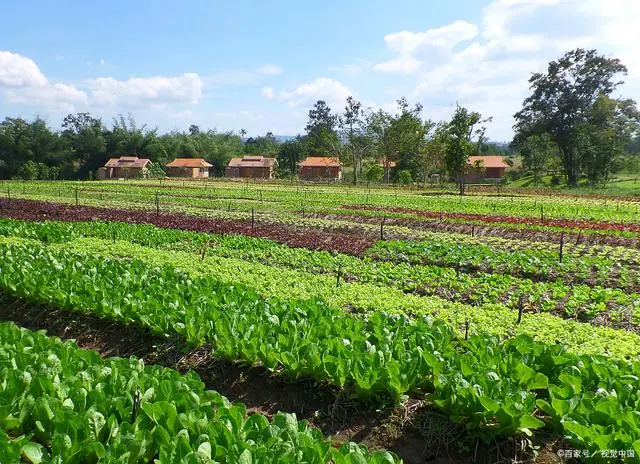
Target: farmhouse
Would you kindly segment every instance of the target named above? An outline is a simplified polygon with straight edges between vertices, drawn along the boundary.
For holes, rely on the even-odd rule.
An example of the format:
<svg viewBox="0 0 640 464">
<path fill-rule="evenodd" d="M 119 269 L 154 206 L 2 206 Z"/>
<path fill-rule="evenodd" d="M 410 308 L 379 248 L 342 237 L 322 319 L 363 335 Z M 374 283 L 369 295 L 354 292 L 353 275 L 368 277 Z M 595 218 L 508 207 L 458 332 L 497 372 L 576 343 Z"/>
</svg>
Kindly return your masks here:
<svg viewBox="0 0 640 464">
<path fill-rule="evenodd" d="M 308 157 L 299 164 L 299 177 L 304 180 L 342 180 L 343 166 L 336 158 L 326 157 Z"/>
<path fill-rule="evenodd" d="M 209 178 L 209 169 L 214 166 L 201 158 L 177 158 L 164 166 L 167 168 L 167 176 L 171 177 L 192 178 Z"/>
<path fill-rule="evenodd" d="M 228 164 L 225 175 L 232 178 L 260 178 L 271 179 L 273 176 L 273 172 L 275 159 L 256 155 L 251 156 L 247 155 L 247 156 L 232 158 Z"/>
<path fill-rule="evenodd" d="M 142 178 L 146 177 L 151 160 L 134 156 L 122 156 L 118 158 L 111 158 L 105 165 L 105 166 L 98 169 L 98 177 L 101 179 L 134 178 Z"/>
<path fill-rule="evenodd" d="M 493 156 L 470 156 L 467 162 L 468 166 L 468 171 L 465 175 L 465 182 L 470 182 L 488 180 L 499 180 L 505 175 L 505 171 L 509 166 L 504 160 L 502 156 L 491 155 Z"/>
</svg>

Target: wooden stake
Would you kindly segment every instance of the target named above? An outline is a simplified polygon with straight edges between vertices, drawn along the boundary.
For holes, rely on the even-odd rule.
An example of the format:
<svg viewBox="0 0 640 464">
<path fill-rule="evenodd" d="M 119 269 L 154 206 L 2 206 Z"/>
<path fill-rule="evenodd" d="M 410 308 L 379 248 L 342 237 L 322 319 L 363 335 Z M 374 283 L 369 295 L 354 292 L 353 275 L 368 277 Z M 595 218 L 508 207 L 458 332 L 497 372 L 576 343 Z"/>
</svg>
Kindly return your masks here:
<svg viewBox="0 0 640 464">
<path fill-rule="evenodd" d="M 472 224 L 471 235 L 473 238 L 475 235 L 475 224 Z"/>
<path fill-rule="evenodd" d="M 341 268 L 341 264 L 339 264 L 336 275 L 336 286 L 337 288 L 340 284 Z"/>
<path fill-rule="evenodd" d="M 160 193 L 156 192 L 155 195 L 156 214 L 157 215 L 159 215 L 160 211 L 159 194 Z"/>
<path fill-rule="evenodd" d="M 469 318 L 467 318 L 465 322 L 465 341 L 468 341 L 469 332 L 470 322 Z"/>
<path fill-rule="evenodd" d="M 522 320 L 523 311 L 524 307 L 524 295 L 522 295 L 519 297 L 518 306 L 518 317 L 517 319 L 516 324 L 520 324 Z"/>
<path fill-rule="evenodd" d="M 564 232 L 561 232 L 560 240 L 559 259 L 560 263 L 564 262 L 563 261 L 563 256 L 564 238 Z"/>
<path fill-rule="evenodd" d="M 254 226 L 255 218 L 254 212 L 254 208 L 252 208 L 251 211 L 251 227 L 253 230 Z"/>
<path fill-rule="evenodd" d="M 380 240 L 384 240 L 384 231 L 383 229 L 386 218 L 383 218 L 380 225 Z"/>
</svg>

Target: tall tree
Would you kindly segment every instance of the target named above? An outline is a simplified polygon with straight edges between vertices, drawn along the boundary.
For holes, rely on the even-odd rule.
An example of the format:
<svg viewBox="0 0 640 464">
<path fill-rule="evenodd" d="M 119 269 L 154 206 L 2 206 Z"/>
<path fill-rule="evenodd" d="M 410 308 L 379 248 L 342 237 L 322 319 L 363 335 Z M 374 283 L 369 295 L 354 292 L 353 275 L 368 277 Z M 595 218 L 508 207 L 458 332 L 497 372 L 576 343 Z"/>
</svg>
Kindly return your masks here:
<svg viewBox="0 0 640 464">
<path fill-rule="evenodd" d="M 351 95 L 347 99 L 343 115 L 339 120 L 341 128 L 346 132 L 347 146 L 347 151 L 349 152 L 353 166 L 353 182 L 355 186 L 358 180 L 358 170 L 360 169 L 363 155 L 367 148 L 367 138 L 363 136 L 361 128 L 363 115 L 362 104 Z"/>
<path fill-rule="evenodd" d="M 577 143 L 584 172 L 591 185 L 603 184 L 608 181 L 616 162 L 625 152 L 632 139 L 633 135 L 637 133 L 640 126 L 640 114 L 633 100 L 617 100 L 600 94 L 588 112 L 586 121 L 577 128 Z"/>
<path fill-rule="evenodd" d="M 398 108 L 398 112 L 390 121 L 388 132 L 388 140 L 389 138 L 387 158 L 396 162 L 398 170 L 407 169 L 411 171 L 413 177 L 416 177 L 416 167 L 420 164 L 419 155 L 423 152 L 427 134 L 430 132 L 435 125 L 429 120 L 423 122 L 421 114 L 423 107 L 419 102 L 412 107 L 404 97 L 397 101 Z"/>
<path fill-rule="evenodd" d="M 297 164 L 302 160 L 309 155 L 306 137 L 301 137 L 299 134 L 295 139 L 289 140 L 279 145 L 278 151 L 276 157 L 278 169 L 278 173 L 279 177 L 294 176 L 297 170 Z"/>
<path fill-rule="evenodd" d="M 484 141 L 484 137 L 486 130 L 485 123 L 490 122 L 492 118 L 487 118 L 483 119 L 480 113 L 471 111 L 457 104 L 455 112 L 451 121 L 447 123 L 443 130 L 445 149 L 444 157 L 447 171 L 454 179 L 458 185 L 460 195 L 464 195 L 465 185 L 465 175 L 469 158 L 472 153 L 476 152 L 480 144 Z"/>
<path fill-rule="evenodd" d="M 546 73 L 534 73 L 530 79 L 532 94 L 524 100 L 522 110 L 515 114 L 516 123 L 514 127 L 516 144 L 533 135 L 548 134 L 557 146 L 568 186 L 576 186 L 580 173 L 580 163 L 577 139 L 578 135 L 577 128 L 586 122 L 591 108 L 599 95 L 609 96 L 622 81 L 617 80 L 617 75 L 626 74 L 627 69 L 619 60 L 599 55 L 596 50 L 575 49 L 567 53 L 557 60 L 550 62 Z"/>
<path fill-rule="evenodd" d="M 517 149 L 522 157 L 524 168 L 532 173 L 534 186 L 539 184 L 546 170 L 553 166 L 553 162 L 554 154 L 557 150 L 551 138 L 546 134 L 534 135 L 527 138 Z"/>
<path fill-rule="evenodd" d="M 100 118 L 94 118 L 88 113 L 70 114 L 64 118 L 62 125 L 62 137 L 70 145 L 75 165 L 63 168 L 63 175 L 67 177 L 76 176 L 76 166 L 79 167 L 78 175 L 84 178 L 88 177 L 98 168 L 103 165 L 107 158 L 105 130 Z"/>
<path fill-rule="evenodd" d="M 339 155 L 340 147 L 340 141 L 336 129 L 338 122 L 338 116 L 333 114 L 326 102 L 322 100 L 318 100 L 309 112 L 309 119 L 305 129 L 307 132 L 307 138 L 309 150 L 312 155 L 329 156 L 335 157 Z"/>
</svg>

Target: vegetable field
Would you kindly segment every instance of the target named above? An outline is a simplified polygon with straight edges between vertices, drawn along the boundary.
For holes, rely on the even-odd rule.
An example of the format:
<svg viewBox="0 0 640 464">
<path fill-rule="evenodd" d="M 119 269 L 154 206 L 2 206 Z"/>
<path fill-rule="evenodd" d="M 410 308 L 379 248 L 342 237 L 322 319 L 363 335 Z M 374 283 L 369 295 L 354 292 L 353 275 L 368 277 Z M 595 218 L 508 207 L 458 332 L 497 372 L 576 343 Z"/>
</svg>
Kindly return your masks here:
<svg viewBox="0 0 640 464">
<path fill-rule="evenodd" d="M 637 463 L 640 447 L 640 203 L 623 198 L 503 196 L 497 192 L 459 197 L 420 190 L 211 181 L 203 182 L 137 181 L 125 182 L 5 182 L 0 189 L 0 311 L 0 327 L 0 462 L 376 463 L 413 462 L 563 462 L 559 455 L 574 449 L 578 462 L 618 462 L 608 457 Z M 128 351 L 109 337 L 129 329 L 149 341 L 147 352 Z M 231 371 L 248 380 L 244 389 L 223 380 Z M 93 335 L 73 342 L 60 340 L 83 333 L 83 320 Z"/>
</svg>

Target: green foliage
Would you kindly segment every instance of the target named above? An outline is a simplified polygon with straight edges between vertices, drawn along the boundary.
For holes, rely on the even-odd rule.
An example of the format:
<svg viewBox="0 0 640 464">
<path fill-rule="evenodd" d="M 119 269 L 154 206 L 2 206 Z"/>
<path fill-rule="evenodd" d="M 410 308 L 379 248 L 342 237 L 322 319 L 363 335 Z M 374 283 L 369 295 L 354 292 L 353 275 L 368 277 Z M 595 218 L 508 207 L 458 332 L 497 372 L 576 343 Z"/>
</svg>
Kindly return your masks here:
<svg viewBox="0 0 640 464">
<path fill-rule="evenodd" d="M 365 176 L 368 182 L 380 182 L 384 174 L 384 168 L 377 163 L 370 166 L 366 171 Z"/>
<path fill-rule="evenodd" d="M 166 174 L 165 170 L 164 169 L 160 164 L 161 163 L 151 163 L 151 164 L 148 170 L 147 177 L 152 179 L 157 178 L 164 178 Z"/>
<path fill-rule="evenodd" d="M 504 340 L 476 333 L 465 340 L 457 339 L 449 327 L 428 318 L 412 320 L 374 312 L 365 320 L 353 317 L 317 301 L 285 301 L 261 298 L 243 285 L 226 285 L 212 278 L 192 278 L 167 266 L 151 267 L 135 260 L 119 260 L 50 250 L 30 244 L 1 246 L 0 284 L 4 290 L 32 301 L 44 302 L 65 308 L 94 311 L 103 316 L 149 327 L 156 334 L 170 334 L 176 332 L 194 345 L 210 343 L 215 354 L 224 358 L 239 359 L 293 376 L 305 376 L 352 388 L 361 396 L 390 394 L 394 396 L 417 389 L 429 391 L 428 400 L 456 421 L 463 422 L 468 430 L 487 440 L 506 435 L 530 435 L 533 430 L 545 427 L 564 434 L 574 446 L 595 451 L 606 449 L 632 449 L 640 438 L 640 429 L 635 392 L 640 374 L 640 363 L 614 360 L 599 356 L 577 356 L 566 352 L 561 346 L 541 344 L 523 336 Z M 141 408 L 143 418 L 151 419 L 150 425 L 168 421 L 166 408 Z"/>
<path fill-rule="evenodd" d="M 338 135 L 336 131 L 339 119 L 337 115 L 333 114 L 330 107 L 322 100 L 318 100 L 309 112 L 309 119 L 305 129 L 307 132 L 307 142 L 309 151 L 312 156 L 329 156 L 334 157 L 338 155 L 340 143 Z"/>
<path fill-rule="evenodd" d="M 30 160 L 23 165 L 21 169 L 21 175 L 24 180 L 34 180 L 38 178 L 38 167 L 36 163 Z"/>
<path fill-rule="evenodd" d="M 244 153 L 251 155 L 259 155 L 273 157 L 278 151 L 279 145 L 271 132 L 268 132 L 265 136 L 247 139 L 244 145 Z"/>
<path fill-rule="evenodd" d="M 276 156 L 277 164 L 277 173 L 279 177 L 287 177 L 297 175 L 297 166 L 299 162 L 306 158 L 309 154 L 307 140 L 306 136 L 302 136 L 298 135 L 295 139 L 286 141 L 279 145 L 278 151 Z"/>
<path fill-rule="evenodd" d="M 640 113 L 632 100 L 616 100 L 600 94 L 589 110 L 586 122 L 576 127 L 576 140 L 583 169 L 587 178 L 592 185 L 602 184 L 606 183 L 615 167 L 615 164 L 625 152 L 626 147 L 631 141 L 632 135 L 640 130 Z"/>
<path fill-rule="evenodd" d="M 596 50 L 575 49 L 565 54 L 557 60 L 549 63 L 546 74 L 534 73 L 529 80 L 533 93 L 524 100 L 522 110 L 515 114 L 516 123 L 514 127 L 516 132 L 515 141 L 517 146 L 533 135 L 547 134 L 557 146 L 564 173 L 569 186 L 576 186 L 582 170 L 579 148 L 580 132 L 579 128 L 588 123 L 589 115 L 596 100 L 602 96 L 608 96 L 622 83 L 616 79 L 619 74 L 626 74 L 627 68 L 617 59 L 599 55 Z"/>
<path fill-rule="evenodd" d="M 533 177 L 533 184 L 537 186 L 548 169 L 554 167 L 554 157 L 556 149 L 551 139 L 546 133 L 542 135 L 533 135 L 523 142 L 519 148 L 519 152 L 522 156 L 524 168 L 532 173 Z"/>
<path fill-rule="evenodd" d="M 444 159 L 447 171 L 451 177 L 455 180 L 459 187 L 459 193 L 463 196 L 465 182 L 464 177 L 466 173 L 468 159 L 476 150 L 476 146 L 484 140 L 484 135 L 486 128 L 482 125 L 491 119 L 483 119 L 479 112 L 471 112 L 465 108 L 458 105 L 451 121 L 444 126 L 443 131 L 443 138 L 445 146 L 444 155 Z M 478 142 L 472 141 L 475 137 Z"/>
<path fill-rule="evenodd" d="M 402 185 L 410 185 L 413 181 L 410 171 L 405 169 L 406 170 L 402 170 L 397 173 L 397 181 Z"/>
<path fill-rule="evenodd" d="M 0 368 L 3 380 L 2 390 L 3 406 L 0 410 L 0 462 L 26 461 L 34 463 L 69 462 L 159 463 L 268 462 L 296 463 L 301 461 L 319 464 L 328 462 L 393 463 L 398 459 L 386 452 L 368 453 L 364 447 L 349 443 L 338 449 L 332 448 L 317 429 L 310 428 L 305 421 L 297 421 L 295 415 L 279 413 L 270 420 L 259 414 L 248 415 L 246 405 L 231 403 L 217 392 L 206 390 L 198 377 L 191 372 L 183 376 L 176 371 L 156 366 L 145 366 L 141 360 L 115 358 L 103 360 L 96 352 L 78 349 L 73 343 L 47 337 L 41 332 L 32 332 L 9 323 L 0 323 Z"/>
</svg>

